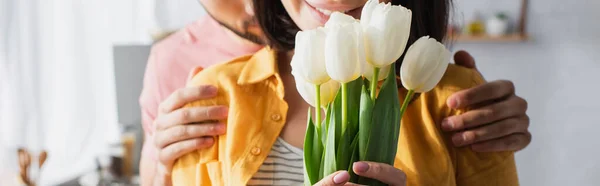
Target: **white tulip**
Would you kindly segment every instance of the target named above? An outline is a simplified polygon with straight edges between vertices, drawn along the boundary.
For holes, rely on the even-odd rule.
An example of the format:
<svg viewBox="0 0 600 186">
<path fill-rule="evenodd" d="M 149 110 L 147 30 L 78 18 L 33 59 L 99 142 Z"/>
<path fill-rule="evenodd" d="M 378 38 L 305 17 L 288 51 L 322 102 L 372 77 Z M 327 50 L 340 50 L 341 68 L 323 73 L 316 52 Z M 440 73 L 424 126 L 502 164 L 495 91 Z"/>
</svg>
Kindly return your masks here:
<svg viewBox="0 0 600 186">
<path fill-rule="evenodd" d="M 401 80 L 404 87 L 409 90 L 412 90 L 418 93 L 427 92 L 434 88 L 439 82 L 443 76 L 448 66 L 448 64 L 451 55 L 444 45 L 432 38 L 426 36 L 417 40 L 408 50 L 402 63 L 400 71 Z"/>
<path fill-rule="evenodd" d="M 348 19 L 336 19 L 338 18 L 328 20 L 327 35 L 325 45 L 325 55 L 326 69 L 331 79 L 335 80 L 341 83 L 346 83 L 356 79 L 362 75 L 362 69 L 364 69 L 366 63 L 364 45 L 364 40 L 361 27 L 359 22 L 355 20 L 352 22 L 344 22 Z M 338 12 L 334 12 L 331 17 L 342 16 L 348 16 Z"/>
<path fill-rule="evenodd" d="M 361 15 L 361 23 L 363 27 L 365 36 L 366 60 L 375 67 L 382 68 L 395 62 L 403 53 L 405 49 L 410 35 L 412 14 L 411 10 L 401 6 L 392 5 L 389 3 L 378 3 L 378 0 L 369 0 L 363 8 Z"/>
<path fill-rule="evenodd" d="M 292 73 L 293 74 L 302 78 L 306 81 L 313 84 L 318 85 L 322 84 L 330 80 L 330 78 L 325 68 L 325 45 L 326 33 L 323 27 L 311 30 L 303 31 L 299 31 L 296 36 L 295 45 L 295 52 L 291 61 Z"/>
<path fill-rule="evenodd" d="M 348 24 L 352 24 L 358 21 L 353 17 L 349 15 L 343 13 L 337 12 L 335 12 L 331 14 L 329 20 L 326 22 L 325 27 L 326 28 L 331 28 L 337 26 L 342 26 Z"/>
<path fill-rule="evenodd" d="M 367 78 L 370 81 L 372 81 L 373 77 L 374 70 L 374 66 L 371 65 L 367 63 L 363 73 L 363 77 Z M 378 76 L 379 76 L 377 81 L 385 80 L 384 79 L 388 76 L 390 69 L 393 66 L 391 65 L 387 65 L 389 66 L 382 67 L 379 72 Z"/>
<path fill-rule="evenodd" d="M 295 77 L 296 88 L 303 99 L 312 106 L 316 108 L 316 89 L 315 85 L 305 81 L 301 78 Z M 320 107 L 323 108 L 327 107 L 327 105 L 333 101 L 341 85 L 335 81 L 331 80 L 320 85 Z"/>
</svg>

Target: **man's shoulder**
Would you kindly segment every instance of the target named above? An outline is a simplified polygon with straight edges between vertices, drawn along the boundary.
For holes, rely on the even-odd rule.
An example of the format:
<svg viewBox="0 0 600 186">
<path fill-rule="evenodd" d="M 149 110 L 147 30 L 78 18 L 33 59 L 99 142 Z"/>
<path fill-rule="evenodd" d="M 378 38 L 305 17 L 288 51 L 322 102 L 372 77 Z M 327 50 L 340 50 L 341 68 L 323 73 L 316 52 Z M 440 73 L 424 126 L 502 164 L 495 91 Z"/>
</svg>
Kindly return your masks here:
<svg viewBox="0 0 600 186">
<path fill-rule="evenodd" d="M 452 64 L 449 64 L 448 68 L 440 81 L 432 90 L 423 94 L 423 98 L 427 100 L 429 106 L 434 106 L 433 110 L 437 110 L 441 109 L 443 110 L 448 109 L 446 103 L 447 99 L 455 93 L 463 90 L 471 88 L 484 83 L 483 79 L 477 70 L 463 67 Z M 439 112 L 440 114 L 444 115 L 448 114 L 445 112 Z"/>
<path fill-rule="evenodd" d="M 161 53 L 163 55 L 167 55 L 174 54 L 178 51 L 183 47 L 192 46 L 201 46 L 204 42 L 209 41 L 203 38 L 205 37 L 211 37 L 215 31 L 218 27 L 211 23 L 211 19 L 210 16 L 206 16 L 196 21 L 191 23 L 190 23 L 167 37 L 156 43 L 152 47 L 152 51 Z"/>
<path fill-rule="evenodd" d="M 440 92 L 448 92 L 453 93 L 462 90 L 470 88 L 484 83 L 484 80 L 477 70 L 463 67 L 452 64 L 449 64 L 447 69 L 445 73 L 440 81 L 433 91 Z"/>
<path fill-rule="evenodd" d="M 213 85 L 222 83 L 224 81 L 236 81 L 246 65 L 252 58 L 252 55 L 246 55 L 234 59 L 227 62 L 213 65 L 207 68 L 202 68 L 192 71 L 189 77 L 188 82 L 188 86 L 192 86 L 206 84 L 213 84 Z"/>
</svg>

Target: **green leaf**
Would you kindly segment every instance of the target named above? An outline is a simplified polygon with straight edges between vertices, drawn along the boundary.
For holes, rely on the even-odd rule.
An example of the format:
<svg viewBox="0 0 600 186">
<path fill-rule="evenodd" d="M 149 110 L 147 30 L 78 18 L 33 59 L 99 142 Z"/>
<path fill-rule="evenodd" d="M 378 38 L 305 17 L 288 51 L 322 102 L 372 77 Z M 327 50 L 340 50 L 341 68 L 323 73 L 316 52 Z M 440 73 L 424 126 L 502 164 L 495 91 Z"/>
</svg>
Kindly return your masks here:
<svg viewBox="0 0 600 186">
<path fill-rule="evenodd" d="M 337 147 L 338 148 L 336 161 L 337 161 L 337 170 L 346 170 L 350 163 L 354 148 L 351 146 L 355 136 L 351 136 L 350 132 L 346 131 L 348 132 L 343 133 Z"/>
<path fill-rule="evenodd" d="M 331 129 L 331 125 L 336 125 L 335 126 L 334 129 L 335 129 L 334 133 L 333 133 L 335 137 L 335 144 L 338 144 L 339 139 L 341 138 L 342 130 L 342 112 L 341 108 L 342 100 L 342 94 L 341 96 L 342 91 L 340 89 L 337 94 L 334 100 L 331 105 L 331 115 L 329 124 L 330 126 L 327 128 Z M 328 135 L 329 135 L 329 131 L 328 130 Z M 329 140 L 329 136 L 328 137 Z"/>
<path fill-rule="evenodd" d="M 368 150 L 368 145 L 371 134 L 371 128 L 374 126 L 371 124 L 372 118 L 372 113 L 374 104 L 370 97 L 370 95 L 367 89 L 367 85 L 363 85 L 361 93 L 360 108 L 359 121 L 360 121 L 359 125 L 358 140 L 359 160 L 366 160 L 366 153 Z"/>
<path fill-rule="evenodd" d="M 327 136 L 326 145 L 324 148 L 324 154 L 323 173 L 323 177 L 327 176 L 337 171 L 336 154 L 336 149 L 337 145 L 336 140 L 336 128 L 338 128 L 336 123 L 330 123 Z"/>
<path fill-rule="evenodd" d="M 325 177 L 324 174 L 325 157 L 325 148 L 324 150 L 321 157 L 321 162 L 319 172 L 319 180 L 321 180 Z"/>
<path fill-rule="evenodd" d="M 347 86 L 348 90 L 347 95 L 348 102 L 347 106 L 348 106 L 347 114 L 348 127 L 348 131 L 351 135 L 349 136 L 354 136 L 359 128 L 359 113 L 360 109 L 361 91 L 364 82 L 363 78 L 359 78 L 355 80 L 348 83 Z"/>
<path fill-rule="evenodd" d="M 395 158 L 399 136 L 400 126 L 400 105 L 398 96 L 397 81 L 395 76 L 396 72 L 394 67 L 392 67 L 386 80 L 385 80 L 373 107 L 371 125 L 371 132 L 367 139 L 367 145 L 364 159 L 361 160 L 378 162 L 393 165 Z M 359 184 L 374 185 L 385 185 L 378 181 L 361 177 L 359 180 Z"/>
<path fill-rule="evenodd" d="M 400 125 L 400 104 L 399 102 L 397 85 L 395 75 L 395 68 L 392 67 L 390 72 L 381 89 L 378 97 L 375 102 L 373 110 L 372 124 L 376 126 L 372 128 L 367 155 L 367 159 L 388 164 L 393 165 L 396 153 L 399 135 Z"/>
<path fill-rule="evenodd" d="M 326 116 L 321 125 L 321 139 L 323 146 L 325 146 L 328 132 L 327 132 L 329 127 L 329 123 L 331 123 L 331 116 L 333 115 L 332 110 L 333 112 L 332 107 L 333 103 L 329 103 L 327 107 L 325 112 L 326 114 Z"/>
<path fill-rule="evenodd" d="M 308 117 L 309 115 L 305 138 L 304 147 L 304 169 L 305 185 L 312 185 L 316 183 L 320 180 L 320 174 L 319 176 L 320 171 L 321 161 L 323 152 L 323 148 L 321 140 L 319 135 L 317 129 L 312 120 L 312 116 L 310 112 L 310 107 L 308 111 Z"/>
<path fill-rule="evenodd" d="M 349 182 L 356 183 L 358 182 L 358 175 L 356 175 L 353 171 L 352 166 L 353 168 L 353 163 L 359 161 L 359 150 L 358 146 L 359 138 L 357 134 L 352 141 L 351 146 L 352 151 L 351 156 L 348 167 L 348 173 L 349 171 L 351 177 Z"/>
<path fill-rule="evenodd" d="M 360 106 L 361 88 L 364 83 L 363 78 L 358 78 L 358 79 L 347 84 L 348 112 L 348 127 L 347 131 L 342 131 L 341 101 L 342 101 L 341 91 L 338 92 L 333 102 L 328 106 L 327 110 L 325 127 L 322 131 L 327 134 L 322 134 L 325 144 L 324 151 L 322 176 L 326 176 L 338 170 L 346 170 L 351 161 L 352 153 L 359 147 L 351 148 L 351 145 L 358 132 Z"/>
</svg>

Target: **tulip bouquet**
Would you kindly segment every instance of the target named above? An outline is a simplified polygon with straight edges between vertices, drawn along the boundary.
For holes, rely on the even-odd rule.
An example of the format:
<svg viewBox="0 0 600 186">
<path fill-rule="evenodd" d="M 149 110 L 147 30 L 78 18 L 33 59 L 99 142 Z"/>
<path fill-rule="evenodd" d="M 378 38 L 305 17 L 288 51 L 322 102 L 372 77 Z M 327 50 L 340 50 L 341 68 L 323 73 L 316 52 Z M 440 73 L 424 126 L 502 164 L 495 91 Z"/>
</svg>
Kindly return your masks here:
<svg viewBox="0 0 600 186">
<path fill-rule="evenodd" d="M 291 62 L 292 70 L 298 91 L 309 104 L 315 108 L 314 121 L 310 108 L 308 112 L 308 122 L 304 146 L 305 185 L 313 185 L 326 176 L 338 170 L 349 170 L 352 176 L 351 182 L 370 185 L 383 185 L 377 181 L 352 175 L 352 163 L 358 161 L 373 161 L 393 165 L 397 149 L 401 118 L 414 94 L 428 91 L 434 88 L 442 77 L 447 67 L 450 53 L 442 44 L 428 37 L 419 38 L 406 52 L 399 72 L 403 87 L 409 90 L 401 106 L 398 93 L 395 63 L 404 53 L 410 34 L 412 12 L 404 7 L 380 3 L 376 0 L 369 0 L 363 8 L 360 21 L 342 13 L 334 12 L 324 27 L 297 32 L 295 52 Z M 384 81 L 380 89 L 378 81 Z M 324 119 L 321 113 L 325 109 Z"/>
</svg>

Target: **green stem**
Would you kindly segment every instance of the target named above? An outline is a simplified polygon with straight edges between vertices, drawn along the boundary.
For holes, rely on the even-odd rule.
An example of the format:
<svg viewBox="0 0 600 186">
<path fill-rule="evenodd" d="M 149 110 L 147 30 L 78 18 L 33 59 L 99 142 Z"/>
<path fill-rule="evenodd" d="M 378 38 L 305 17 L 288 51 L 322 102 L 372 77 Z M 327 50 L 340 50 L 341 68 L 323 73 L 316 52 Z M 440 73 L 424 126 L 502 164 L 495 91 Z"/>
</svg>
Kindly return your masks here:
<svg viewBox="0 0 600 186">
<path fill-rule="evenodd" d="M 414 94 L 414 90 L 408 90 L 408 92 L 404 100 L 400 110 L 400 117 L 401 119 L 403 115 L 409 104 L 411 99 Z"/>
<path fill-rule="evenodd" d="M 374 67 L 374 71 L 372 80 L 370 86 L 370 91 L 371 100 L 374 101 L 375 101 L 376 95 L 376 89 L 378 81 L 379 71 L 380 73 L 380 68 L 376 67 Z"/>
<path fill-rule="evenodd" d="M 317 131 L 320 131 L 321 127 L 321 102 L 320 98 L 321 98 L 320 92 L 321 85 L 315 85 L 316 94 L 315 107 L 315 116 L 316 121 L 315 123 Z"/>
<path fill-rule="evenodd" d="M 342 92 L 342 103 L 341 107 L 342 111 L 342 132 L 346 131 L 347 125 L 347 109 L 348 111 L 347 105 L 348 101 L 347 96 L 347 83 L 343 83 L 341 84 Z"/>
</svg>

